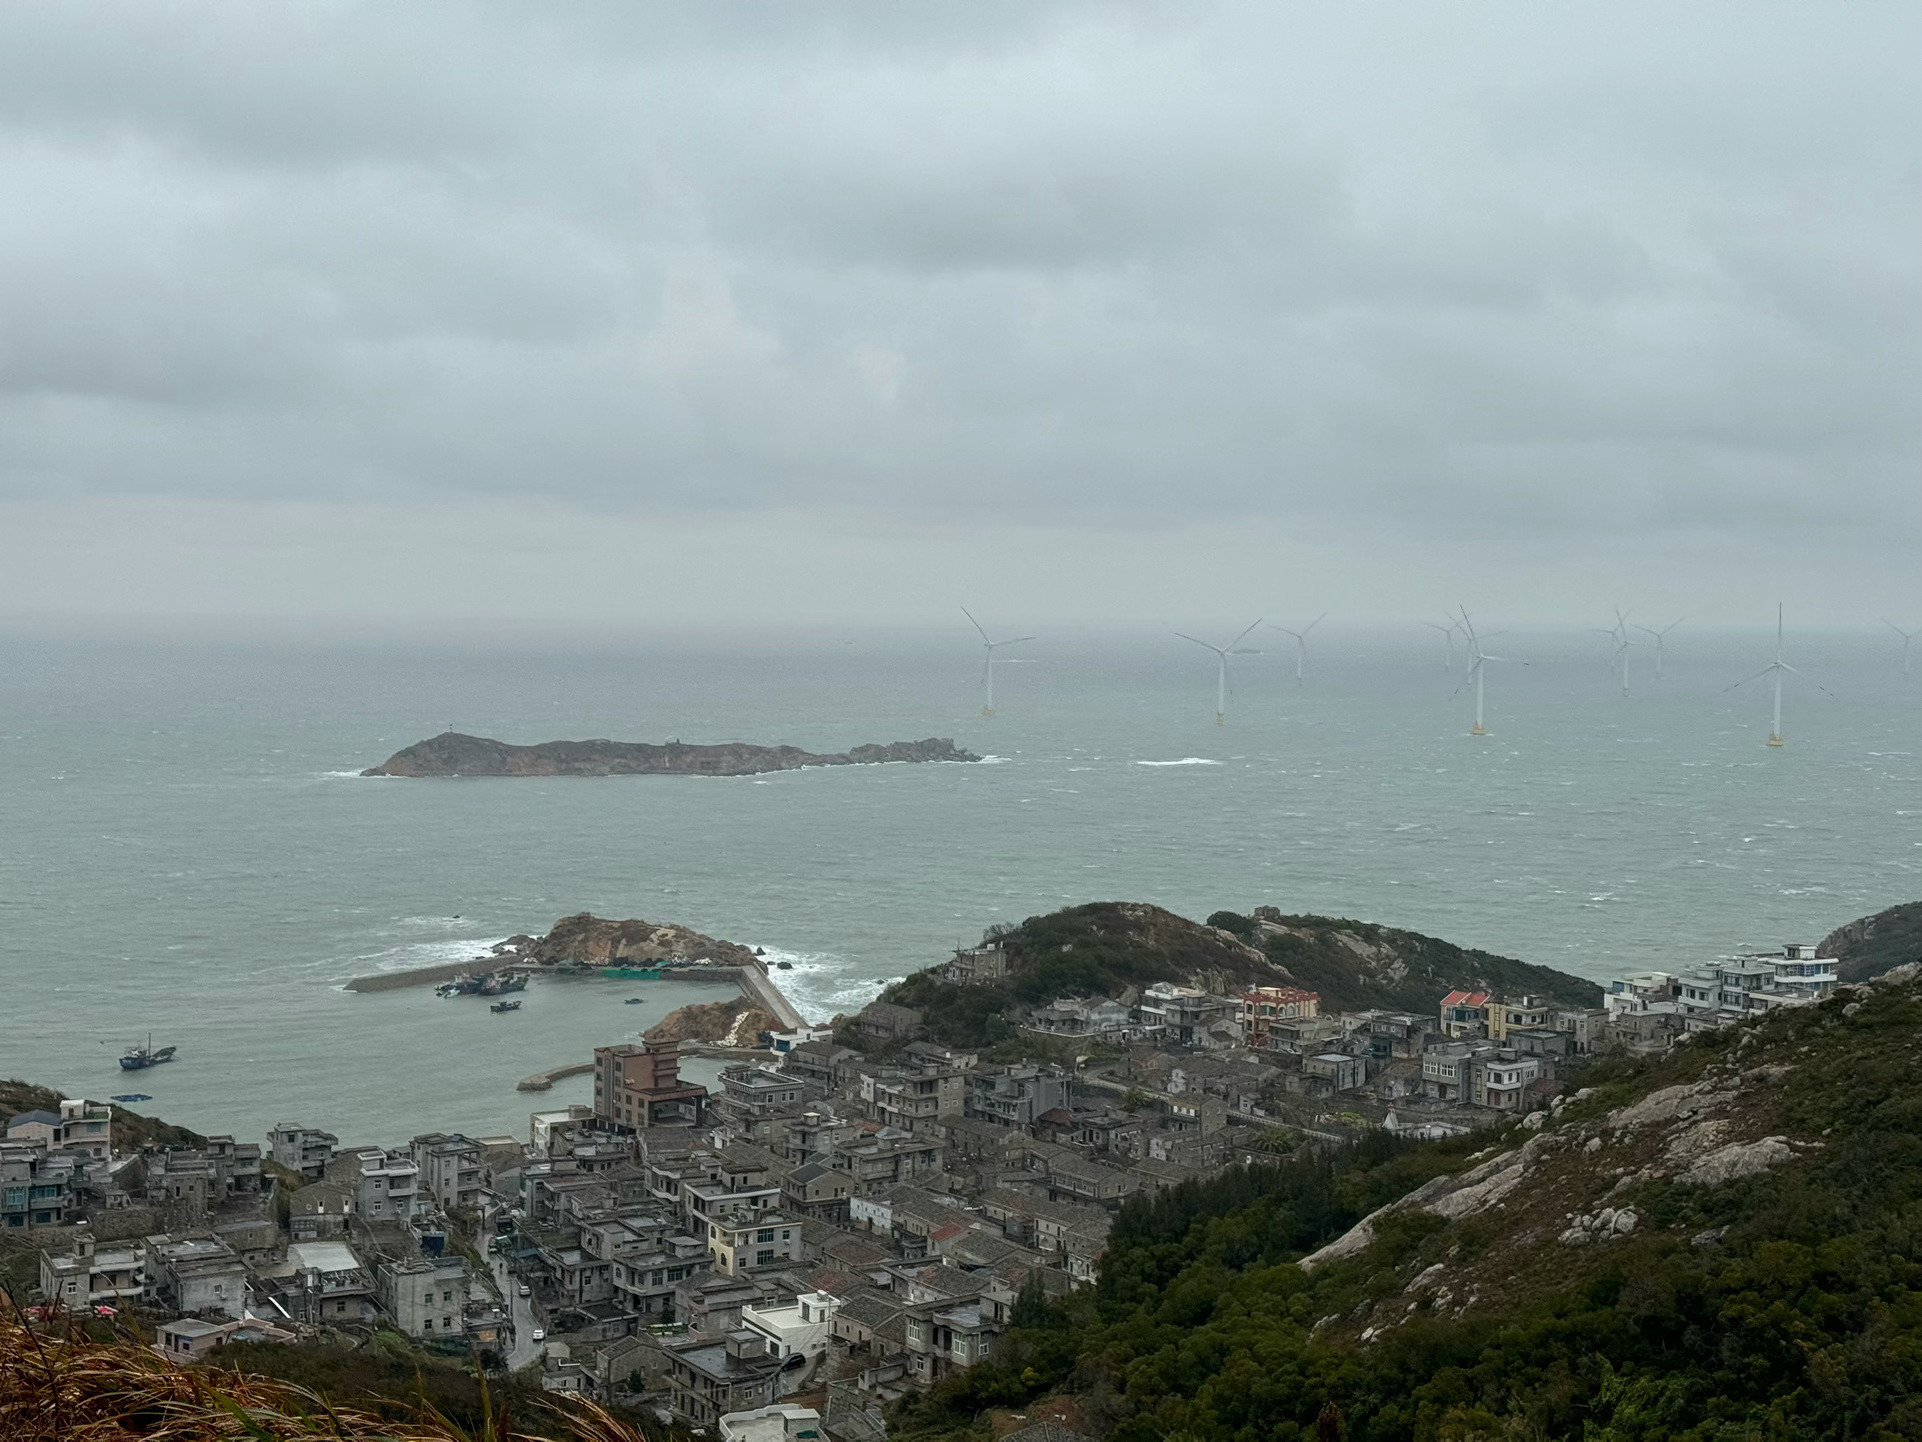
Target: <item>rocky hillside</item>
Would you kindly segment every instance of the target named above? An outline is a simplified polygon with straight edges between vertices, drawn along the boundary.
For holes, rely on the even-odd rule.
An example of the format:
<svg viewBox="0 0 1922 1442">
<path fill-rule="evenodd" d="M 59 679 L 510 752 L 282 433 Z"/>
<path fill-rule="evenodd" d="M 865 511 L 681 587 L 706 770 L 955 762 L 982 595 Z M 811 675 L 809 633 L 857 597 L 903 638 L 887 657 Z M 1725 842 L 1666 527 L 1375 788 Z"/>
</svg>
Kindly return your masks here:
<svg viewBox="0 0 1922 1442">
<path fill-rule="evenodd" d="M 737 742 L 703 745 L 620 742 L 602 739 L 518 745 L 449 731 L 402 749 L 384 762 L 361 772 L 366 776 L 419 777 L 602 777 L 616 775 L 687 775 L 740 776 L 808 767 L 942 761 L 971 762 L 981 759 L 944 738 L 856 746 L 845 753 L 814 754 L 792 746 L 766 747 Z"/>
<path fill-rule="evenodd" d="M 1014 1035 L 1010 1019 L 1031 1006 L 1065 996 L 1114 995 L 1160 981 L 1207 985 L 1298 985 L 1318 992 L 1327 1011 L 1374 1007 L 1430 1013 L 1449 990 L 1487 988 L 1506 994 L 1532 992 L 1568 1005 L 1599 1006 L 1601 988 L 1573 975 L 1390 928 L 1310 916 L 1285 916 L 1265 921 L 1219 911 L 1202 924 L 1143 903 L 1105 902 L 1078 906 L 989 931 L 983 941 L 999 944 L 1009 957 L 1009 977 L 999 985 L 956 986 L 930 968 L 888 988 L 882 999 L 923 1011 L 930 1035 L 953 1045 L 983 1046 Z"/>
<path fill-rule="evenodd" d="M 1324 1010 L 1376 1009 L 1430 1012 L 1441 996 L 1454 989 L 1486 991 L 1502 997 L 1533 993 L 1570 1007 L 1600 1007 L 1603 992 L 1596 983 L 1552 968 L 1461 946 L 1421 934 L 1363 922 L 1310 915 L 1244 917 L 1220 911 L 1209 918 L 1211 924 L 1224 927 L 1259 947 L 1267 958 L 1293 975 L 1299 985 L 1320 993 Z"/>
<path fill-rule="evenodd" d="M 1899 966 L 1922 961 L 1922 902 L 1898 905 L 1840 927 L 1821 942 L 1818 954 L 1839 959 L 1838 976 L 1846 982 L 1863 981 Z"/>
<path fill-rule="evenodd" d="M 754 964 L 754 953 L 748 948 L 701 934 L 685 926 L 671 923 L 657 924 L 638 919 L 612 920 L 581 913 L 559 919 L 544 937 L 516 936 L 498 946 L 497 952 L 514 955 L 531 964 L 548 965 L 571 961 L 602 965 L 622 963 L 656 963 L 675 959 L 702 960 L 731 965 Z"/>
<path fill-rule="evenodd" d="M 1922 1194 L 1922 969 L 1912 964 L 1824 1001 L 1701 1037 L 1659 1059 L 1598 1063 L 1552 1106 L 1497 1131 L 1442 1144 L 1407 1144 L 1379 1134 L 1357 1147 L 1240 1171 L 1123 1208 L 1095 1292 L 1044 1312 L 999 1345 L 995 1361 L 939 1385 L 890 1432 L 897 1442 L 960 1439 L 985 1406 L 1021 1407 L 1059 1393 L 1105 1442 L 1343 1437 L 1355 1442 L 1532 1438 L 1595 1442 L 1708 1442 L 1745 1437 L 1890 1439 L 1922 1435 L 1922 1274 L 1912 1242 Z"/>
<path fill-rule="evenodd" d="M 112 1112 L 115 1149 L 135 1149 L 146 1145 L 196 1147 L 204 1145 L 205 1138 L 185 1128 L 139 1114 L 117 1104 L 108 1103 Z M 62 1094 L 52 1088 L 40 1087 L 20 1080 L 0 1081 L 0 1128 L 14 1116 L 24 1111 L 41 1110 L 57 1113 Z M 89 1100 L 105 1101 L 104 1093 Z"/>
<path fill-rule="evenodd" d="M 744 998 L 738 997 L 723 1001 L 690 1004 L 676 1009 L 646 1031 L 645 1039 L 651 1042 L 693 1040 L 734 1047 L 755 1048 L 763 1031 L 781 1030 L 779 1021 Z"/>
</svg>

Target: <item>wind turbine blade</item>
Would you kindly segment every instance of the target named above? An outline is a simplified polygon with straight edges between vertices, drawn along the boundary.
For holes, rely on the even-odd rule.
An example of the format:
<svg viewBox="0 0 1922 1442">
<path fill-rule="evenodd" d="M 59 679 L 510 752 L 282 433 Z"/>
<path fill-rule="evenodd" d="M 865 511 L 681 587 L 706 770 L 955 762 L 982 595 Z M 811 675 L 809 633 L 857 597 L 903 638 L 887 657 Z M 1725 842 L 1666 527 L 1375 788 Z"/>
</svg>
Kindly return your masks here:
<svg viewBox="0 0 1922 1442">
<path fill-rule="evenodd" d="M 1484 662 L 1488 661 L 1505 662 L 1510 659 L 1484 653 L 1478 655 L 1478 661 Z"/>
<path fill-rule="evenodd" d="M 1270 623 L 1270 629 L 1274 629 L 1294 637 L 1299 641 L 1303 639 L 1305 633 L 1296 632 L 1288 628 Z"/>
<path fill-rule="evenodd" d="M 1912 639 L 1914 633 L 1905 630 L 1894 623 L 1884 618 L 1885 624 L 1893 631 L 1900 636 L 1906 641 Z"/>
<path fill-rule="evenodd" d="M 1724 688 L 1724 693 L 1737 689 L 1770 674 L 1777 669 L 1777 663 L 1773 663 L 1756 673 L 1730 686 Z"/>
<path fill-rule="evenodd" d="M 1023 636 L 995 643 L 999 646 L 1003 646 L 1028 642 L 1039 639 L 1035 636 Z"/>
<path fill-rule="evenodd" d="M 1634 628 L 1659 639 L 1664 633 L 1643 625 L 1637 624 Z"/>
<path fill-rule="evenodd" d="M 1327 613 L 1324 611 L 1313 621 L 1305 628 L 1301 634 L 1303 637 L 1314 629 L 1320 622 L 1326 618 Z"/>
<path fill-rule="evenodd" d="M 1787 672 L 1791 674 L 1800 675 L 1799 671 L 1786 663 L 1778 662 L 1776 668 Z"/>
<path fill-rule="evenodd" d="M 1231 649 L 1236 646 L 1250 634 L 1264 623 L 1259 617 L 1256 622 L 1252 624 L 1230 642 L 1228 648 L 1222 649 Z"/>
<path fill-rule="evenodd" d="M 964 606 L 963 611 L 974 627 L 981 636 L 984 643 L 991 646 L 994 644 L 980 624 Z"/>
<path fill-rule="evenodd" d="M 1226 655 L 1225 649 L 1177 631 L 1176 636 L 1190 641 L 1220 655 Z"/>
<path fill-rule="evenodd" d="M 1240 655 L 1261 655 L 1266 653 L 1261 650 L 1253 648 L 1236 648 L 1225 653 L 1227 654 Z"/>
</svg>

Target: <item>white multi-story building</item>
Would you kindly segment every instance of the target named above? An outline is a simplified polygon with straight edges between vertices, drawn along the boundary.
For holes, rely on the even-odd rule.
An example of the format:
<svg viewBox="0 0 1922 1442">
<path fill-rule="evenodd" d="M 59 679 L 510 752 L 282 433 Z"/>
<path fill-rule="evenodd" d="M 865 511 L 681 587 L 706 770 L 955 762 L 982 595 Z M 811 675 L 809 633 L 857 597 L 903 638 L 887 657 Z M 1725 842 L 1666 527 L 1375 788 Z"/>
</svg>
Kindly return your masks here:
<svg viewBox="0 0 1922 1442">
<path fill-rule="evenodd" d="M 809 1361 L 827 1352 L 830 1322 L 841 1306 L 841 1300 L 826 1292 L 800 1293 L 791 1304 L 780 1306 L 742 1306 L 741 1325 L 766 1337 L 768 1355 L 783 1359 L 798 1355 Z"/>
<path fill-rule="evenodd" d="M 1833 993 L 1837 984 L 1838 959 L 1818 957 L 1815 946 L 1789 943 L 1780 953 L 1739 955 L 1675 974 L 1656 971 L 1637 973 L 1611 983 L 1605 1002 L 1611 1021 L 1637 1016 L 1672 1015 L 1684 1031 L 1710 1030 L 1782 1007 L 1811 1004 Z"/>
</svg>

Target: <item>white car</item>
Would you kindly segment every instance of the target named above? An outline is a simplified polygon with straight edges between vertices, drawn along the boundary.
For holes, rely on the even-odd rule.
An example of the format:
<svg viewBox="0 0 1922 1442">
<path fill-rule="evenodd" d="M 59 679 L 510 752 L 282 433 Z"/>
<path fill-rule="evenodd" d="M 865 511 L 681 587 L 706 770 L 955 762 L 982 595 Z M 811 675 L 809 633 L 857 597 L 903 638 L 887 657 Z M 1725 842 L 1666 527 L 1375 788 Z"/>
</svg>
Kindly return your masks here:
<svg viewBox="0 0 1922 1442">
<path fill-rule="evenodd" d="M 518 1295 L 522 1298 L 527 1298 L 531 1297 L 531 1285 L 523 1284 L 518 1287 Z"/>
<path fill-rule="evenodd" d="M 532 1341 L 537 1342 L 543 1341 L 545 1337 L 545 1330 L 540 1328 L 536 1328 L 532 1330 L 531 1337 Z"/>
</svg>

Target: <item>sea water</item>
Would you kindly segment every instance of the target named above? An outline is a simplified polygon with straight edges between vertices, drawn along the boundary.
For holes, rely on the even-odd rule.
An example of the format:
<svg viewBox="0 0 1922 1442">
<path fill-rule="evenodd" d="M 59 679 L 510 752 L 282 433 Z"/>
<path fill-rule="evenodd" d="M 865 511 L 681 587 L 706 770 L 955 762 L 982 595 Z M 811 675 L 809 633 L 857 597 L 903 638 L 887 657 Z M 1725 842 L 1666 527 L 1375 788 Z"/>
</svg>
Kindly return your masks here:
<svg viewBox="0 0 1922 1442">
<path fill-rule="evenodd" d="M 1600 637 L 1506 635 L 1488 668 L 1487 737 L 1469 737 L 1473 702 L 1433 634 L 1345 631 L 1319 628 L 1302 685 L 1288 653 L 1236 658 L 1226 726 L 1214 724 L 1214 658 L 1169 635 L 1052 631 L 996 673 L 997 716 L 980 716 L 979 653 L 962 634 L 861 633 L 474 645 L 110 641 L 0 635 L 0 1073 L 83 1094 L 152 1093 L 143 1109 L 199 1129 L 258 1140 L 278 1120 L 325 1127 L 352 1141 L 399 1140 L 430 1128 L 525 1134 L 529 1111 L 586 1099 L 585 1077 L 528 1095 L 514 1081 L 633 1035 L 676 1005 L 723 993 L 671 983 L 538 979 L 512 1016 L 423 988 L 362 995 L 339 990 L 349 976 L 462 959 L 575 911 L 684 923 L 792 963 L 774 975 L 807 1014 L 824 1019 L 1001 923 L 1086 900 L 1136 898 L 1195 916 L 1262 905 L 1390 923 L 1597 978 L 1820 936 L 1842 921 L 1922 893 L 1922 676 L 1904 681 L 1896 648 L 1865 637 L 1803 637 L 1794 649 L 1783 750 L 1769 750 L 1767 682 L 1724 690 L 1768 661 L 1774 637 L 1673 633 L 1661 682 L 1640 649 L 1624 700 Z M 368 780 L 358 770 L 447 727 L 517 742 L 562 738 L 782 742 L 833 752 L 863 742 L 950 735 L 989 763 L 815 769 L 747 778 Z M 180 1049 L 173 1065 L 122 1074 L 115 1057 L 148 1036 Z"/>
</svg>

